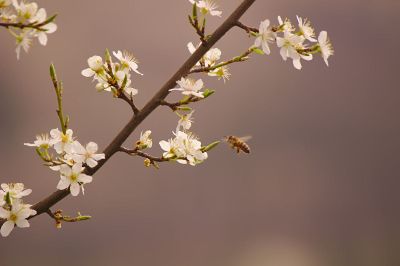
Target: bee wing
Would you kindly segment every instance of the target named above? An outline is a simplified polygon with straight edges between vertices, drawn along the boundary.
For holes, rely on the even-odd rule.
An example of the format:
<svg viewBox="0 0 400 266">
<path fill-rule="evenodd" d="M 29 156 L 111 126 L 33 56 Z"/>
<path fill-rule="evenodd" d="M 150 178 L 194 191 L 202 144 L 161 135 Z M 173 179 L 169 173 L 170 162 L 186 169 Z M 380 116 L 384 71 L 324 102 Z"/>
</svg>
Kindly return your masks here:
<svg viewBox="0 0 400 266">
<path fill-rule="evenodd" d="M 238 138 L 244 142 L 246 142 L 250 140 L 251 138 L 252 140 L 252 136 L 246 136 Z"/>
</svg>

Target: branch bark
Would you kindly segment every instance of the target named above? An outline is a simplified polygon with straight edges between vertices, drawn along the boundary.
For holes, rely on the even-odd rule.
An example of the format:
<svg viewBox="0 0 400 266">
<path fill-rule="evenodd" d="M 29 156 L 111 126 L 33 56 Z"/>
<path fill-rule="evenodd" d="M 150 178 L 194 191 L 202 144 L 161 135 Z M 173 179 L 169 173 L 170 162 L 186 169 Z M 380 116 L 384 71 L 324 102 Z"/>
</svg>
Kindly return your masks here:
<svg viewBox="0 0 400 266">
<path fill-rule="evenodd" d="M 242 16 L 256 0 L 244 0 L 236 9 L 211 36 L 211 37 L 196 50 L 177 71 L 148 102 L 143 108 L 143 109 L 136 113 L 126 125 L 105 149 L 104 151 L 105 159 L 100 161 L 98 165 L 94 168 L 86 168 L 86 174 L 90 175 L 94 175 L 115 153 L 119 151 L 122 145 L 142 121 L 156 109 L 167 96 L 169 94 L 169 90 L 176 86 L 176 81 L 182 77 L 188 75 L 190 71 L 195 65 L 205 54 L 216 43 L 231 29 L 237 25 L 237 23 Z M 50 208 L 70 194 L 68 189 L 64 190 L 58 190 L 31 207 L 38 213 L 31 217 L 32 218 L 47 212 Z M 4 222 L 0 221 L 0 225 Z"/>
</svg>

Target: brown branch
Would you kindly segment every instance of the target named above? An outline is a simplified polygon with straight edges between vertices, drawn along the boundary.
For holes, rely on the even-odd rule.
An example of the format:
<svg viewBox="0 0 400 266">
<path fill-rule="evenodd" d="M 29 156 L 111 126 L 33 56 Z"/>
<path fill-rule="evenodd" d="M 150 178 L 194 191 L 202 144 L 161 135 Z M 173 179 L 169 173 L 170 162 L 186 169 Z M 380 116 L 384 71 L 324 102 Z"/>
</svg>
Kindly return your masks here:
<svg viewBox="0 0 400 266">
<path fill-rule="evenodd" d="M 235 26 L 237 22 L 256 0 L 244 0 L 240 5 L 211 36 L 207 41 L 207 43 L 201 46 L 196 50 L 167 82 L 163 86 L 144 107 L 134 116 L 131 119 L 106 148 L 104 151 L 105 159 L 100 161 L 96 167 L 92 168 L 86 168 L 85 174 L 93 175 L 116 153 L 131 134 L 142 122 L 149 115 L 159 106 L 161 101 L 164 100 L 169 93 L 169 90 L 175 87 L 177 81 L 182 77 L 187 75 L 195 64 L 204 56 L 207 51 L 211 48 L 231 29 Z M 70 194 L 68 189 L 64 190 L 58 190 L 31 207 L 38 213 L 30 218 L 35 217 L 44 213 L 50 208 Z M 4 222 L 0 221 L 0 225 Z"/>
<path fill-rule="evenodd" d="M 121 92 L 118 97 L 118 98 L 123 100 L 128 103 L 131 107 L 134 114 L 137 115 L 140 111 L 136 106 L 134 103 L 134 102 L 132 97 L 128 97 L 124 92 Z"/>
<path fill-rule="evenodd" d="M 165 158 L 159 157 L 155 157 L 140 151 L 136 149 L 132 149 L 132 150 L 122 147 L 120 147 L 119 151 L 122 152 L 126 153 L 130 155 L 142 157 L 148 159 L 152 162 L 166 162 L 170 160 Z"/>
<path fill-rule="evenodd" d="M 251 27 L 249 27 L 243 24 L 239 21 L 237 21 L 235 25 L 236 26 L 243 29 L 249 34 L 252 32 L 257 33 L 259 33 L 259 30 L 255 28 Z"/>
</svg>

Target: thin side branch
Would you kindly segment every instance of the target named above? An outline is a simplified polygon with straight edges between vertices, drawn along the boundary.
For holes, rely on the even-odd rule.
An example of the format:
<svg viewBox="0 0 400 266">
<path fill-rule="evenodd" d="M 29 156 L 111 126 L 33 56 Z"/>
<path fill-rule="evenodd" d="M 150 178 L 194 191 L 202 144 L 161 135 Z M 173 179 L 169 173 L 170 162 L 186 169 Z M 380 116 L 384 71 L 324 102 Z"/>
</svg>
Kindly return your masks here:
<svg viewBox="0 0 400 266">
<path fill-rule="evenodd" d="M 142 157 L 148 159 L 152 162 L 166 162 L 170 160 L 162 157 L 155 157 L 140 151 L 136 149 L 129 149 L 122 147 L 120 147 L 119 151 L 122 152 L 126 153 L 130 155 Z"/>
<path fill-rule="evenodd" d="M 98 165 L 94 168 L 86 168 L 85 174 L 94 175 L 115 153 L 119 151 L 122 145 L 136 128 L 159 106 L 161 101 L 164 100 L 169 93 L 169 90 L 175 87 L 176 83 L 181 77 L 186 76 L 195 65 L 205 54 L 208 50 L 214 46 L 216 42 L 220 40 L 228 31 L 234 27 L 242 16 L 256 0 L 244 0 L 240 5 L 210 37 L 205 45 L 200 46 L 184 63 L 176 72 L 141 110 L 135 115 L 117 135 L 104 151 L 105 159 L 100 161 Z M 70 194 L 68 189 L 64 190 L 58 190 L 53 193 L 31 207 L 37 211 L 37 216 L 47 212 L 50 208 Z M 0 221 L 0 225 L 4 222 Z"/>
<path fill-rule="evenodd" d="M 204 72 L 207 73 L 224 66 L 239 62 L 242 62 L 247 60 L 249 55 L 253 52 L 253 49 L 249 49 L 241 55 L 233 58 L 232 59 L 213 66 L 207 67 L 201 67 L 192 69 L 189 73 L 191 74 L 196 73 L 200 73 Z"/>
<path fill-rule="evenodd" d="M 23 29 L 28 28 L 35 29 L 39 31 L 45 31 L 45 30 L 41 28 L 49 23 L 54 21 L 57 16 L 57 14 L 55 14 L 47 19 L 46 21 L 39 23 L 35 22 L 26 24 L 20 22 L 16 23 L 14 23 L 0 22 L 0 26 L 2 27 L 9 28 L 16 28 Z"/>
<path fill-rule="evenodd" d="M 244 30 L 249 34 L 251 34 L 251 32 L 258 33 L 259 33 L 259 30 L 257 28 L 249 27 L 245 25 L 239 21 L 237 21 L 235 26 L 236 26 Z"/>
</svg>

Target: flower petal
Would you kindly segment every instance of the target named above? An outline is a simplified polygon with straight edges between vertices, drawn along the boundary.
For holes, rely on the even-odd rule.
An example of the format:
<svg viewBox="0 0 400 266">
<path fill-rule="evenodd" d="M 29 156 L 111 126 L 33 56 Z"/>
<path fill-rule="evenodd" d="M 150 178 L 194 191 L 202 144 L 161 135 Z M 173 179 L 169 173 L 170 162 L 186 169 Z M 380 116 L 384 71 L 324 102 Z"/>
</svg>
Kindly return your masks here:
<svg viewBox="0 0 400 266">
<path fill-rule="evenodd" d="M 10 234 L 14 227 L 14 222 L 10 221 L 6 221 L 2 226 L 0 230 L 0 232 L 3 237 L 7 237 Z"/>
</svg>

